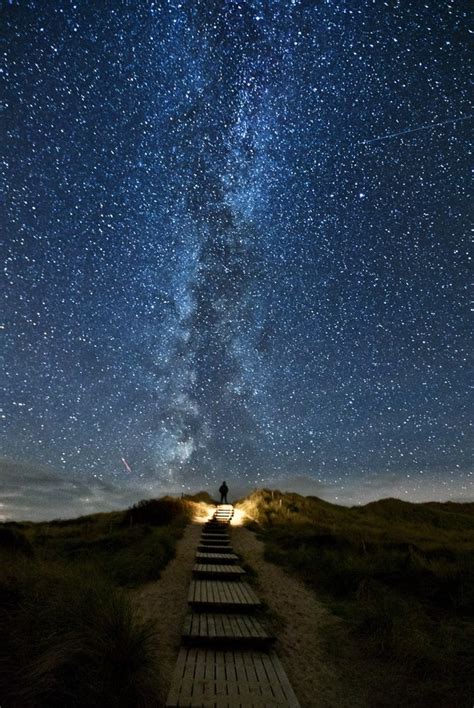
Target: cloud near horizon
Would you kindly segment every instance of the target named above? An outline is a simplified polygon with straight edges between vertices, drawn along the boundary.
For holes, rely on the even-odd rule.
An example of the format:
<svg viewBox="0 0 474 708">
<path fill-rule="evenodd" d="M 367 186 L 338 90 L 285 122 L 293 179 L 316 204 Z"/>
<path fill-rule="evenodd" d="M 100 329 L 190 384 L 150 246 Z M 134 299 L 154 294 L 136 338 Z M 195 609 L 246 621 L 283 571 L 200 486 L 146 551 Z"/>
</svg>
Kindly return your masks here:
<svg viewBox="0 0 474 708">
<path fill-rule="evenodd" d="M 119 485 L 109 481 L 105 482 L 98 479 L 87 481 L 76 476 L 62 474 L 54 470 L 32 464 L 3 459 L 0 462 L 0 521 L 15 520 L 28 520 L 37 521 L 58 518 L 71 518 L 92 513 L 108 511 L 119 509 L 132 505 L 144 497 L 165 494 L 170 490 L 157 487 L 155 491 L 140 484 Z"/>
<path fill-rule="evenodd" d="M 38 465 L 2 458 L 0 462 L 0 522 L 11 521 L 43 521 L 58 518 L 72 518 L 93 513 L 123 509 L 143 499 L 171 494 L 176 495 L 182 492 L 160 480 L 105 482 L 98 479 L 87 480 Z M 468 493 L 468 486 L 464 496 L 450 497 L 446 491 L 434 486 L 424 488 L 422 492 L 400 490 L 396 475 L 390 474 L 383 478 L 378 476 L 376 484 L 369 477 L 361 483 L 348 485 L 343 489 L 322 483 L 308 475 L 291 475 L 262 479 L 260 487 L 298 493 L 305 496 L 317 496 L 329 502 L 345 505 L 363 504 L 386 497 L 396 497 L 412 502 L 433 501 L 473 501 L 473 495 Z M 233 484 L 230 491 L 231 499 L 239 499 L 253 490 L 243 483 L 239 485 Z M 183 490 L 192 493 L 201 491 L 196 487 Z M 219 483 L 216 479 L 216 491 Z"/>
</svg>

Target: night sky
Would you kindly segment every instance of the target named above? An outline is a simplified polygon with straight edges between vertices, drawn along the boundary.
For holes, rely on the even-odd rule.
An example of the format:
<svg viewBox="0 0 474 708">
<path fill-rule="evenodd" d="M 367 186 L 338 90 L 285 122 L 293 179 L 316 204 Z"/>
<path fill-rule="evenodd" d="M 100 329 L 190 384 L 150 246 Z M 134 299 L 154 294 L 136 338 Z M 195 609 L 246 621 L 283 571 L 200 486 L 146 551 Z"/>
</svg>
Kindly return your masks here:
<svg viewBox="0 0 474 708">
<path fill-rule="evenodd" d="M 469 448 L 467 253 L 469 135 L 472 124 L 468 90 L 468 4 L 454 1 L 233 0 L 115 1 L 18 0 L 0 4 L 3 63 L 2 230 L 6 237 L 3 421 L 0 518 L 63 515 L 109 508 L 167 491 L 215 490 L 225 477 L 232 493 L 270 483 L 343 503 L 357 503 L 390 495 L 413 501 L 472 497 Z"/>
</svg>

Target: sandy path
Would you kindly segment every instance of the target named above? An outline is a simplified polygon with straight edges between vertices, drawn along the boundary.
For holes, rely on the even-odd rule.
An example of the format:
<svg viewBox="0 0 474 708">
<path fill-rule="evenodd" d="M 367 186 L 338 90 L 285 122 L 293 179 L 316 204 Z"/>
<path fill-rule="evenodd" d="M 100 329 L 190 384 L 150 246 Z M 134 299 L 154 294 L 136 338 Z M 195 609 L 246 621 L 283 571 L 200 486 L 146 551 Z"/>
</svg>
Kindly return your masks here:
<svg viewBox="0 0 474 708">
<path fill-rule="evenodd" d="M 188 609 L 187 599 L 198 542 L 202 528 L 201 524 L 189 524 L 186 528 L 182 538 L 177 542 L 175 558 L 167 565 L 158 581 L 145 584 L 133 593 L 134 599 L 144 616 L 158 621 L 159 632 L 156 641 L 156 650 L 161 692 L 160 699 L 164 705 L 171 683 L 173 672 L 179 649 L 184 618 Z"/>
<path fill-rule="evenodd" d="M 336 642 L 340 631 L 339 622 L 303 583 L 263 558 L 264 544 L 251 532 L 243 527 L 235 526 L 231 530 L 231 538 L 234 549 L 255 572 L 256 591 L 268 607 L 267 623 L 277 638 L 276 649 L 298 698 L 303 708 L 364 708 L 369 704 L 361 698 L 361 686 L 355 692 L 347 687 L 355 684 L 350 676 L 356 670 L 340 650 L 328 652 L 327 637 Z M 175 557 L 164 570 L 159 580 L 142 586 L 133 592 L 133 598 L 143 615 L 158 621 L 159 632 L 156 641 L 156 653 L 161 691 L 159 705 L 164 705 L 169 690 L 180 645 L 183 622 L 188 609 L 187 598 L 197 546 L 202 529 L 202 524 L 194 523 L 187 526 L 181 539 L 177 544 Z"/>
<path fill-rule="evenodd" d="M 258 595 L 267 605 L 270 611 L 269 624 L 277 639 L 275 648 L 285 668 L 291 683 L 303 708 L 352 708 L 368 704 L 345 690 L 347 676 L 341 677 L 342 666 L 336 664 L 328 651 L 327 636 L 337 637 L 339 621 L 318 601 L 314 593 L 300 581 L 286 573 L 283 569 L 263 559 L 264 544 L 250 531 L 242 527 L 234 526 L 231 532 L 233 548 L 257 574 L 256 581 Z"/>
</svg>

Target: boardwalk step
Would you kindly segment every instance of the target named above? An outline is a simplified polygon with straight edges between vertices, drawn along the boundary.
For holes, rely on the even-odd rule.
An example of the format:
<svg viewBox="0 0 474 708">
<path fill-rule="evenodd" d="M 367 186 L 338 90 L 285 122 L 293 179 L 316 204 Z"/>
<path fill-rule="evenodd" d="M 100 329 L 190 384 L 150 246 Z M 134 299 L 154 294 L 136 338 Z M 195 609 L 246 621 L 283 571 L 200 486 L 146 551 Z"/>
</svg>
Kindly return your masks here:
<svg viewBox="0 0 474 708">
<path fill-rule="evenodd" d="M 195 706 L 220 708 L 236 706 L 244 706 L 248 708 L 299 708 L 299 704 L 280 661 L 274 652 L 227 650 L 216 650 L 200 648 L 188 648 L 182 647 L 179 653 L 170 691 L 166 704 L 167 708 L 174 708 L 178 706 Z"/>
<path fill-rule="evenodd" d="M 201 535 L 201 542 L 206 542 L 210 541 L 224 543 L 224 544 L 230 541 L 230 539 L 228 535 L 223 536 L 219 535 L 204 533 L 202 534 Z"/>
<path fill-rule="evenodd" d="M 228 609 L 249 609 L 259 607 L 261 604 L 259 599 L 249 585 L 245 582 L 216 580 L 192 580 L 189 588 L 188 601 L 194 608 L 211 609 L 215 608 Z"/>
<path fill-rule="evenodd" d="M 207 538 L 211 539 L 215 541 L 228 541 L 230 537 L 227 531 L 209 531 L 205 529 L 201 534 L 201 538 Z"/>
<path fill-rule="evenodd" d="M 222 519 L 219 517 L 217 517 L 217 518 L 213 516 L 213 517 L 206 522 L 206 523 L 211 524 L 209 523 L 220 524 L 218 523 L 227 524 L 228 522 L 228 517 L 223 517 Z"/>
<path fill-rule="evenodd" d="M 193 568 L 193 574 L 200 577 L 207 576 L 213 576 L 222 577 L 224 576 L 237 577 L 245 574 L 245 570 L 238 565 L 203 563 L 196 563 Z"/>
<path fill-rule="evenodd" d="M 201 536 L 201 543 L 211 545 L 230 545 L 230 541 L 228 537 L 223 539 L 221 538 L 210 538 L 207 536 Z"/>
<path fill-rule="evenodd" d="M 250 644 L 254 647 L 265 646 L 274 641 L 274 637 L 270 635 L 257 618 L 250 615 L 213 613 L 190 613 L 185 620 L 182 637 L 185 642 L 202 645 L 211 643 L 228 644 L 241 646 Z"/>
<path fill-rule="evenodd" d="M 196 556 L 196 560 L 198 563 L 227 564 L 234 563 L 238 561 L 238 556 L 232 553 L 217 553 L 197 552 Z"/>
<path fill-rule="evenodd" d="M 226 544 L 214 545 L 216 546 L 201 543 L 198 547 L 198 552 L 217 553 L 224 553 L 232 551 L 232 548 L 230 544 Z"/>
</svg>

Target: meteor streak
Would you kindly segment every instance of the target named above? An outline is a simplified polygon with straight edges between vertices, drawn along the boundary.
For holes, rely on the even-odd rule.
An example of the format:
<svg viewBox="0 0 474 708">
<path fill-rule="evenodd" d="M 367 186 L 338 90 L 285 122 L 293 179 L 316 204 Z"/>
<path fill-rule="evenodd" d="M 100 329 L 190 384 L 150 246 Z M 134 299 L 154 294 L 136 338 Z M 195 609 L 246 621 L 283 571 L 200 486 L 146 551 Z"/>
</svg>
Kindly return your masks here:
<svg viewBox="0 0 474 708">
<path fill-rule="evenodd" d="M 122 457 L 121 460 L 123 463 L 126 469 L 129 473 L 132 473 L 130 466 L 124 457 Z"/>
<path fill-rule="evenodd" d="M 401 131 L 388 134 L 370 139 L 359 141 L 359 144 L 368 144 L 393 138 L 412 133 L 430 129 L 436 127 L 447 125 L 470 119 L 470 118 L 474 117 L 471 113 L 471 115 L 464 116 L 435 123 L 427 124 L 405 129 Z"/>
</svg>

